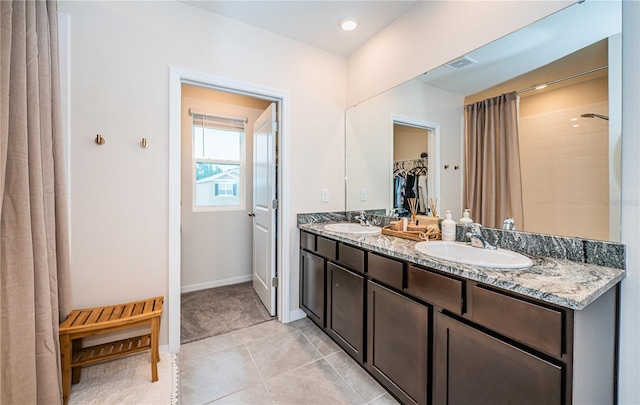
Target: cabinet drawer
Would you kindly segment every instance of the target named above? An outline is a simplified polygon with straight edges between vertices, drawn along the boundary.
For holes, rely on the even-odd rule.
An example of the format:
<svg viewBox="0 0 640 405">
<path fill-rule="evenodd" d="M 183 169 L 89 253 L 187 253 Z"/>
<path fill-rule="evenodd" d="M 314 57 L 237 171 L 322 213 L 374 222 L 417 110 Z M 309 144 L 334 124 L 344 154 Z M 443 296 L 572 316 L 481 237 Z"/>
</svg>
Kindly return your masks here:
<svg viewBox="0 0 640 405">
<path fill-rule="evenodd" d="M 563 315 L 561 311 L 551 309 L 488 290 L 474 285 L 472 291 L 472 317 L 473 321 L 519 341 L 557 357 L 561 356 L 563 352 L 562 342 L 563 332 Z"/>
<path fill-rule="evenodd" d="M 407 272 L 407 280 L 405 292 L 416 297 L 424 300 L 429 303 L 439 306 L 460 315 L 462 314 L 462 301 L 463 283 L 458 280 L 431 272 L 414 266 L 409 266 Z"/>
<path fill-rule="evenodd" d="M 390 286 L 398 289 L 402 289 L 403 283 L 403 263 L 398 261 L 375 254 L 369 252 L 368 257 L 368 263 L 367 272 L 370 277 Z"/>
<path fill-rule="evenodd" d="M 300 247 L 303 249 L 314 252 L 316 248 L 316 236 L 313 234 L 304 231 L 300 231 Z"/>
<path fill-rule="evenodd" d="M 338 244 L 338 257 L 337 262 L 349 269 L 360 273 L 364 273 L 364 262 L 365 252 L 359 249 L 342 244 Z"/>
<path fill-rule="evenodd" d="M 336 260 L 337 242 L 317 235 L 316 242 L 316 253 L 330 260 Z"/>
</svg>

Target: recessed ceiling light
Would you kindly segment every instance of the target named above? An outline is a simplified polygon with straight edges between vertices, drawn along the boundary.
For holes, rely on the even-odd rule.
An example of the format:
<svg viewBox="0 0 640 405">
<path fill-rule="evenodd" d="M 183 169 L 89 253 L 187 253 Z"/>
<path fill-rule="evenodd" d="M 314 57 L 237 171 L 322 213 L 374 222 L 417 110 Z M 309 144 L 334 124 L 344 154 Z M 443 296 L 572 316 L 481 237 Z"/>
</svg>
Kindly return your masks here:
<svg viewBox="0 0 640 405">
<path fill-rule="evenodd" d="M 356 19 L 350 18 L 344 18 L 339 22 L 339 26 L 345 31 L 351 31 L 355 30 L 358 26 L 358 22 Z"/>
</svg>

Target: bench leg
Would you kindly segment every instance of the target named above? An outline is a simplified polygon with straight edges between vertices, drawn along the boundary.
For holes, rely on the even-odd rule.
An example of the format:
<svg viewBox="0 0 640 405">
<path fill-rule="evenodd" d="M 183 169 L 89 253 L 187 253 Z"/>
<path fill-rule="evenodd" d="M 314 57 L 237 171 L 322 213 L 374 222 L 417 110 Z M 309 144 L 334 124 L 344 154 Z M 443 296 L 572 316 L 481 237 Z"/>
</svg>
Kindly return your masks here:
<svg viewBox="0 0 640 405">
<path fill-rule="evenodd" d="M 70 337 L 67 333 L 63 335 L 60 335 L 61 361 L 62 375 L 62 380 L 63 402 L 66 405 L 68 401 L 70 393 L 71 388 L 72 372 L 71 368 L 72 356 L 72 347 Z"/>
<path fill-rule="evenodd" d="M 72 384 L 76 384 L 80 382 L 81 374 L 81 366 L 75 366 L 77 367 L 72 367 Z M 82 347 L 82 345 L 83 339 L 76 339 L 72 341 L 72 354 L 78 352 Z"/>
<path fill-rule="evenodd" d="M 151 320 L 151 364 L 152 378 L 152 382 L 158 381 L 157 363 L 159 360 L 159 338 L 160 326 L 159 317 L 156 317 Z"/>
<path fill-rule="evenodd" d="M 159 339 L 159 335 L 161 326 L 161 316 L 160 314 L 157 318 L 157 325 L 158 337 Z M 159 355 L 159 351 L 157 351 L 157 361 L 160 362 L 161 360 L 160 356 Z"/>
</svg>

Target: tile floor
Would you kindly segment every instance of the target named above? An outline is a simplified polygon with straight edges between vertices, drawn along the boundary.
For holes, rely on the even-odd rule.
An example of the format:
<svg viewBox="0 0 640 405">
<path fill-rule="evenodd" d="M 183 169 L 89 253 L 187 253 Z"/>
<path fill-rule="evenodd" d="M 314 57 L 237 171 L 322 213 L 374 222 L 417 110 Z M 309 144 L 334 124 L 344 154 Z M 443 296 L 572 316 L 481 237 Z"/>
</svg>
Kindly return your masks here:
<svg viewBox="0 0 640 405">
<path fill-rule="evenodd" d="M 399 403 L 333 341 L 309 320 L 305 318 L 289 324 L 271 321 L 210 338 L 182 345 L 178 358 L 180 373 L 180 401 L 181 405 L 208 404 L 285 404 L 289 405 L 306 404 L 397 404 Z"/>
</svg>

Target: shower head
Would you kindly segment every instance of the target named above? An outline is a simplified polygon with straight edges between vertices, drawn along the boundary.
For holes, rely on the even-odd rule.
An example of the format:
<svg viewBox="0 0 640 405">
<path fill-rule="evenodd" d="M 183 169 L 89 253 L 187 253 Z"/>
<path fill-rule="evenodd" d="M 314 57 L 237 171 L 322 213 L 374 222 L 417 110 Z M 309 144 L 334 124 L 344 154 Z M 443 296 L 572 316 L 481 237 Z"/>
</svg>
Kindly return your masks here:
<svg viewBox="0 0 640 405">
<path fill-rule="evenodd" d="M 609 117 L 603 115 L 592 113 L 584 113 L 586 114 L 582 114 L 581 117 L 590 118 L 598 118 L 609 121 Z"/>
</svg>

